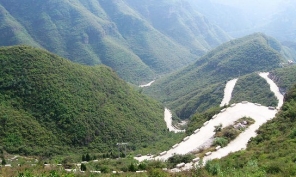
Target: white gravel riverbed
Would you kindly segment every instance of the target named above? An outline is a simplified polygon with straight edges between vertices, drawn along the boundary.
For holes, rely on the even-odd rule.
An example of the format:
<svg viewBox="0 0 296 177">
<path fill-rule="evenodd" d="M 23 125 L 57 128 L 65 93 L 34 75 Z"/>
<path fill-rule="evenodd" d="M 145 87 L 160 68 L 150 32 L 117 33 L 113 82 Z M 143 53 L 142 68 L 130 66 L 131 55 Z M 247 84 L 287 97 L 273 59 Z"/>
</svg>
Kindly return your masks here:
<svg viewBox="0 0 296 177">
<path fill-rule="evenodd" d="M 169 150 L 162 153 L 156 157 L 148 156 L 137 157 L 136 159 L 140 161 L 156 159 L 157 160 L 166 160 L 175 154 L 186 154 L 197 150 L 207 142 L 214 136 L 214 127 L 220 124 L 224 127 L 231 125 L 237 120 L 245 116 L 250 117 L 255 120 L 255 123 L 250 126 L 234 140 L 229 143 L 226 147 L 220 149 L 203 158 L 204 162 L 212 159 L 224 157 L 230 153 L 245 149 L 250 138 L 256 136 L 256 130 L 263 124 L 274 117 L 278 110 L 274 109 L 274 110 L 268 108 L 268 107 L 259 105 L 254 103 L 242 102 L 227 108 L 217 115 L 212 119 L 204 124 L 204 125 L 200 130 L 188 137 L 184 138 L 184 140 L 178 144 L 174 146 Z M 277 108 L 279 109 L 283 103 L 283 95 L 279 92 L 279 88 L 277 86 L 272 80 L 268 78 L 268 73 L 259 73 L 259 75 L 265 79 L 270 86 L 271 91 L 275 93 L 275 95 L 279 101 Z M 223 100 L 220 105 L 228 104 L 231 99 L 231 94 L 237 80 L 238 79 L 233 79 L 226 84 L 225 92 Z M 173 130 L 173 127 L 171 127 L 171 120 L 168 120 L 170 112 L 169 110 L 165 109 L 165 118 L 167 125 L 169 129 Z M 185 167 L 180 170 L 187 170 L 193 167 L 195 163 L 190 163 L 185 165 Z"/>
</svg>

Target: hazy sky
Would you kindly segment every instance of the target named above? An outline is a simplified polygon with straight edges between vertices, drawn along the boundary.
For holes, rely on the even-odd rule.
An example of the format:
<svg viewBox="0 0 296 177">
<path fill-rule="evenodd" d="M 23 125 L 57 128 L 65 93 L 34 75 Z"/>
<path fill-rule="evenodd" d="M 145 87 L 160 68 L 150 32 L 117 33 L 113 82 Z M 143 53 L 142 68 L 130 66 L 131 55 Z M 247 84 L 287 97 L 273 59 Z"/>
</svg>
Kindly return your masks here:
<svg viewBox="0 0 296 177">
<path fill-rule="evenodd" d="M 276 5 L 282 3 L 284 3 L 289 1 L 291 0 L 210 0 L 210 1 L 218 3 L 218 2 L 220 3 L 236 6 L 242 6 L 240 7 L 247 6 L 255 6 L 259 5 L 260 6 L 265 5 L 269 6 L 270 5 Z"/>
<path fill-rule="evenodd" d="M 276 13 L 277 13 L 285 9 L 285 8 L 288 4 L 295 3 L 296 1 L 296 0 L 208 0 L 211 1 L 211 2 L 223 4 L 235 7 L 240 9 L 245 13 L 250 15 L 257 16 L 260 18 L 266 18 L 270 17 Z"/>
<path fill-rule="evenodd" d="M 257 11 L 263 10 L 263 12 L 270 12 L 278 10 L 280 10 L 282 6 L 284 6 L 292 0 L 209 0 L 216 3 L 226 4 L 228 5 L 237 7 L 247 11 L 252 11 L 259 10 Z"/>
<path fill-rule="evenodd" d="M 241 36 L 252 33 L 257 32 L 262 32 L 277 38 L 283 41 L 286 40 L 290 40 L 290 38 L 295 36 L 296 26 L 296 19 L 295 21 L 296 13 L 295 11 L 296 7 L 296 0 L 188 0 L 194 3 L 195 1 L 197 9 L 204 15 L 213 22 L 219 26 L 233 36 Z"/>
</svg>

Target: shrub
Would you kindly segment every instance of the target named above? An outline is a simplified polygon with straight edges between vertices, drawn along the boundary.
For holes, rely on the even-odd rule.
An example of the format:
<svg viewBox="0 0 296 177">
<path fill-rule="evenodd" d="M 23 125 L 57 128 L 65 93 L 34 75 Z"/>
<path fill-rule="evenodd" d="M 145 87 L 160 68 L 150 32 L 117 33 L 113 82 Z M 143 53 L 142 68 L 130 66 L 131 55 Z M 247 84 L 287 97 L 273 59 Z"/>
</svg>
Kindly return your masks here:
<svg viewBox="0 0 296 177">
<path fill-rule="evenodd" d="M 85 157 L 85 159 L 86 161 L 90 161 L 91 159 L 90 155 L 87 153 Z"/>
<path fill-rule="evenodd" d="M 103 166 L 100 171 L 103 173 L 110 173 L 111 171 L 109 167 L 105 166 Z"/>
<path fill-rule="evenodd" d="M 135 172 L 137 169 L 136 164 L 135 166 L 132 162 L 129 166 L 128 170 L 132 172 Z"/>
<path fill-rule="evenodd" d="M 276 174 L 282 172 L 282 171 L 279 166 L 273 165 L 274 164 L 271 165 L 266 168 L 266 172 L 270 174 Z"/>
<path fill-rule="evenodd" d="M 4 157 L 2 157 L 2 162 L 1 163 L 2 165 L 6 165 L 6 161 Z"/>
<path fill-rule="evenodd" d="M 206 162 L 205 169 L 212 175 L 217 175 L 221 172 L 220 165 L 216 162 L 210 161 L 210 160 Z"/>
<path fill-rule="evenodd" d="M 173 167 L 178 164 L 181 163 L 188 163 L 192 161 L 194 157 L 194 155 L 190 154 L 181 155 L 177 154 L 173 156 L 168 159 L 168 163 L 169 167 Z"/>
<path fill-rule="evenodd" d="M 217 137 L 216 139 L 215 137 L 214 144 L 214 145 L 224 147 L 228 144 L 228 140 L 223 137 Z"/>
<path fill-rule="evenodd" d="M 164 170 L 158 169 L 152 169 L 148 171 L 148 176 L 151 177 L 169 177 L 170 175 L 166 172 L 162 171 Z"/>
<path fill-rule="evenodd" d="M 226 129 L 225 130 L 223 134 L 224 137 L 227 137 L 228 140 L 233 140 L 237 135 L 238 134 L 240 133 L 235 129 L 233 129 L 230 127 Z"/>
<path fill-rule="evenodd" d="M 141 163 L 138 165 L 138 169 L 141 170 L 146 170 L 147 168 L 147 164 L 143 163 Z"/>
<path fill-rule="evenodd" d="M 86 171 L 87 169 L 85 164 L 81 164 L 81 171 Z"/>
</svg>

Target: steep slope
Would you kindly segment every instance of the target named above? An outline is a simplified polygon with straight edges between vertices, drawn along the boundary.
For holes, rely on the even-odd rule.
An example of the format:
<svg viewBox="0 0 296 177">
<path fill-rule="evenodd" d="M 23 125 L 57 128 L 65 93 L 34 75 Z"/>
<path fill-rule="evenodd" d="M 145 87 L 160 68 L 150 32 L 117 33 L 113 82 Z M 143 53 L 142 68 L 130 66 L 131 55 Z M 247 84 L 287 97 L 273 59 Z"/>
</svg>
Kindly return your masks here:
<svg viewBox="0 0 296 177">
<path fill-rule="evenodd" d="M 294 60 L 295 63 L 296 59 L 296 42 L 289 41 L 285 41 L 283 42 L 282 43 L 282 44 L 284 47 L 286 51 L 286 57 L 290 59 L 288 60 Z"/>
<path fill-rule="evenodd" d="M 203 54 L 210 49 L 230 39 L 228 35 L 217 26 L 210 23 L 207 18 L 194 9 L 189 2 L 185 1 L 163 1 L 160 4 L 158 0 L 145 1 L 125 0 L 128 4 L 139 12 L 146 19 L 152 24 L 154 28 L 173 39 L 180 44 L 189 48 L 192 53 L 199 55 Z"/>
<path fill-rule="evenodd" d="M 153 79 L 157 75 L 167 73 L 184 66 L 188 64 L 203 54 L 212 47 L 230 39 L 222 30 L 206 21 L 203 17 L 192 10 L 185 13 L 186 8 L 179 6 L 180 0 L 169 2 L 163 0 L 156 3 L 151 2 L 137 3 L 140 1 L 134 0 L 119 1 L 115 0 L 79 0 L 69 1 L 65 0 L 44 2 L 33 0 L 18 1 L 14 0 L 10 1 L 0 0 L 0 22 L 1 40 L 0 45 L 4 46 L 18 44 L 26 44 L 44 48 L 57 54 L 77 62 L 89 65 L 104 64 L 114 69 L 125 80 L 136 84 Z M 154 7 L 159 10 L 165 5 L 168 9 L 174 8 L 178 17 L 178 23 L 175 23 L 174 18 L 170 19 L 170 28 L 166 25 L 159 29 L 155 23 L 162 24 L 166 19 L 158 18 L 154 18 L 152 22 L 149 17 L 142 15 L 142 8 L 146 8 L 146 4 L 154 4 L 153 8 L 150 8 L 148 12 L 154 15 Z M 179 29 L 177 34 L 171 35 L 176 30 L 171 30 L 171 28 Z M 191 20 L 186 22 L 186 18 L 191 18 Z M 130 4 L 139 4 L 136 7 Z M 188 42 L 189 37 L 193 42 Z"/>
<path fill-rule="evenodd" d="M 296 71 L 296 65 L 295 64 L 282 68 L 276 69 L 270 73 L 269 77 L 276 82 L 280 89 L 283 94 L 287 92 L 287 90 L 291 89 L 296 82 L 296 77 L 295 79 Z"/>
<path fill-rule="evenodd" d="M 163 107 L 159 104 L 135 91 L 116 75 L 110 68 L 102 66 L 91 67 L 72 63 L 48 52 L 30 47 L 20 46 L 14 47 L 6 47 L 0 48 L 0 124 L 0 144 L 7 152 L 31 154 L 46 155 L 69 152 L 83 148 L 101 151 L 108 151 L 113 148 L 117 142 L 129 142 L 131 146 L 135 149 L 142 144 L 147 144 L 158 141 L 167 134 L 165 122 L 163 120 Z"/>
<path fill-rule="evenodd" d="M 231 41 L 224 44 L 211 51 L 191 65 L 182 70 L 168 76 L 157 81 L 150 87 L 143 91 L 146 93 L 167 104 L 169 108 L 171 108 L 176 111 L 177 115 L 182 118 L 187 118 L 197 111 L 203 111 L 215 105 L 219 105 L 223 96 L 223 90 L 225 86 L 225 82 L 239 76 L 258 71 L 267 71 L 279 67 L 281 62 L 283 61 L 279 51 L 281 49 L 276 47 L 277 42 L 273 39 L 262 34 L 258 33 Z"/>
<path fill-rule="evenodd" d="M 1 39 L 0 44 L 1 46 L 6 45 L 11 45 L 19 43 L 26 43 L 29 45 L 36 46 L 40 47 L 39 46 L 29 35 L 25 28 L 15 19 L 14 19 L 4 7 L 0 5 L 0 17 L 1 22 L 0 27 L 0 37 Z"/>
<path fill-rule="evenodd" d="M 141 59 L 137 56 L 126 46 L 127 44 L 117 30 L 116 25 L 109 21 L 107 15 L 102 11 L 99 17 L 90 12 L 82 5 L 77 1 L 72 3 L 65 1 L 49 1 L 45 3 L 40 1 L 26 0 L 21 2 L 17 1 L 2 1 L 1 4 L 5 11 L 1 16 L 12 16 L 28 34 L 21 37 L 25 40 L 29 40 L 50 51 L 80 63 L 91 65 L 103 63 L 117 70 L 122 77 L 127 80 L 135 81 L 137 77 L 141 76 L 145 78 L 153 77 L 153 71 L 141 61 Z M 6 43 L 6 41 L 11 41 L 12 36 L 4 35 L 3 41 L 2 45 L 23 44 L 32 44 L 21 41 L 12 43 Z M 3 23 L 8 27 L 4 34 L 11 28 L 13 28 L 17 36 L 20 36 L 23 30 L 16 30 L 4 21 Z M 129 71 L 131 66 L 138 66 L 133 72 Z M 127 58 L 129 62 L 122 64 Z M 98 2 L 93 5 L 99 6 Z M 18 3 L 18 7 L 14 6 Z"/>
</svg>

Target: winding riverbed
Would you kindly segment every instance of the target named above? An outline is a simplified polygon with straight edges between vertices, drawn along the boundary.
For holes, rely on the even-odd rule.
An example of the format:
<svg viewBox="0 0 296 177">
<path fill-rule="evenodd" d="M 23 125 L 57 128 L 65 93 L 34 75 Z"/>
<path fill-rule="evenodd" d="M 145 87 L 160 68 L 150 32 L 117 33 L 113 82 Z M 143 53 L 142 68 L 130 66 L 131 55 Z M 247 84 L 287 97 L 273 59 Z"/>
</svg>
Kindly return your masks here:
<svg viewBox="0 0 296 177">
<path fill-rule="evenodd" d="M 232 90 L 233 92 L 234 86 L 235 86 L 238 79 L 237 78 L 235 79 L 228 81 L 224 90 L 224 97 L 220 105 L 220 107 L 225 106 L 223 105 L 228 105 L 231 99 L 232 95 Z"/>
<path fill-rule="evenodd" d="M 224 127 L 233 124 L 237 120 L 245 116 L 253 118 L 256 122 L 250 126 L 234 140 L 230 142 L 227 146 L 216 151 L 210 155 L 203 158 L 204 162 L 211 159 L 220 158 L 225 156 L 232 152 L 238 151 L 242 149 L 245 149 L 250 138 L 256 136 L 256 130 L 263 124 L 274 117 L 277 112 L 277 109 L 271 109 L 268 107 L 253 103 L 246 102 L 242 102 L 223 110 L 219 114 L 214 116 L 210 121 L 206 122 L 202 128 L 195 131 L 195 133 L 188 137 L 184 138 L 184 140 L 178 144 L 174 145 L 170 150 L 163 152 L 159 155 L 153 158 L 152 156 L 143 156 L 135 159 L 140 161 L 156 159 L 157 160 L 166 160 L 175 154 L 186 154 L 198 150 L 206 142 L 213 137 L 214 133 L 214 127 L 220 124 Z M 279 92 L 279 88 L 277 86 L 272 80 L 268 78 L 268 73 L 259 73 L 259 75 L 265 79 L 270 86 L 271 91 L 273 91 L 279 102 L 277 108 L 281 107 L 283 103 L 283 95 Z M 228 104 L 231 99 L 231 94 L 236 83 L 238 79 L 233 79 L 227 83 L 225 88 L 223 102 L 222 100 L 221 105 Z M 186 164 L 183 170 L 188 169 L 194 166 L 193 162 L 188 164 Z M 166 123 L 170 130 L 171 122 L 167 121 L 165 116 Z"/>
<path fill-rule="evenodd" d="M 172 115 L 170 110 L 166 108 L 165 107 L 164 115 L 164 119 L 166 123 L 167 127 L 169 130 L 169 131 L 177 133 L 181 132 L 185 132 L 185 130 L 180 130 L 176 128 L 172 125 Z"/>
</svg>

